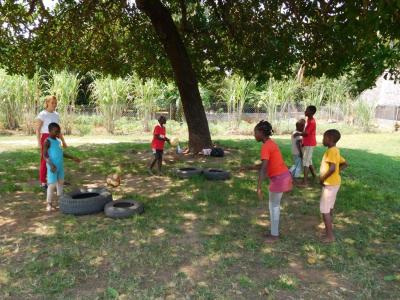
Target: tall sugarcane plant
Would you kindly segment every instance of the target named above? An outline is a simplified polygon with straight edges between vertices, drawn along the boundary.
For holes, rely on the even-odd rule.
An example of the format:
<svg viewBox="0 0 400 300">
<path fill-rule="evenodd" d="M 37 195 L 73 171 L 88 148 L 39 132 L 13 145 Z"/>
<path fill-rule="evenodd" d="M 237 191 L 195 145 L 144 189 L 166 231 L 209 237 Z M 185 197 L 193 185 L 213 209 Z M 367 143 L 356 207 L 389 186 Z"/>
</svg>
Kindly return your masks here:
<svg viewBox="0 0 400 300">
<path fill-rule="evenodd" d="M 94 102 L 103 118 L 104 125 L 108 133 L 114 134 L 115 129 L 115 121 L 122 117 L 123 111 L 129 106 L 129 101 L 130 79 L 118 78 L 114 79 L 109 76 L 97 79 L 90 85 L 92 102 Z"/>
<path fill-rule="evenodd" d="M 253 95 L 255 87 L 255 82 L 251 80 L 249 81 L 244 78 L 240 76 L 235 74 L 236 75 L 229 76 L 224 79 L 220 88 L 218 92 L 222 100 L 226 103 L 228 112 L 228 117 L 230 122 L 234 129 L 236 129 L 239 127 L 242 117 L 243 110 L 245 103 L 249 101 Z"/>
<path fill-rule="evenodd" d="M 322 105 L 326 102 L 327 93 L 329 93 L 329 80 L 324 76 L 321 77 L 304 86 L 303 91 L 304 89 L 304 94 L 302 103 L 304 108 L 304 110 L 307 106 L 312 105 L 316 106 L 317 110 L 319 110 Z"/>
<path fill-rule="evenodd" d="M 290 104 L 295 102 L 296 93 L 299 87 L 299 83 L 295 80 L 284 80 L 280 81 L 270 78 L 268 82 L 263 86 L 262 90 L 257 92 L 254 103 L 258 108 L 263 109 L 267 111 L 267 115 L 268 121 L 274 124 L 278 121 L 279 117 L 279 112 L 284 112 L 288 110 Z"/>
<path fill-rule="evenodd" d="M 24 75 L 10 75 L 5 72 L 5 70 L 0 69 L 0 102 L 1 110 L 0 117 L 5 128 L 13 130 L 18 129 L 22 129 L 29 134 L 33 132 L 33 123 L 39 102 L 41 93 L 40 90 L 40 78 L 37 72 L 32 79 Z"/>
<path fill-rule="evenodd" d="M 150 131 L 149 123 L 153 114 L 155 113 L 158 107 L 157 103 L 159 98 L 163 96 L 163 89 L 162 85 L 153 79 L 149 79 L 145 81 L 141 81 L 140 79 L 136 78 L 133 83 L 134 99 L 134 105 L 137 111 L 139 116 L 143 121 L 143 128 L 145 132 Z M 177 98 L 177 100 L 181 98 Z"/>
<path fill-rule="evenodd" d="M 56 96 L 58 101 L 57 110 L 60 114 L 62 126 L 62 129 L 65 134 L 71 134 L 73 126 L 74 120 L 74 116 L 75 104 L 78 94 L 79 90 L 79 86 L 80 80 L 77 74 L 73 73 L 64 70 L 60 72 L 50 71 L 50 78 L 47 84 L 47 92 L 52 95 Z"/>
</svg>

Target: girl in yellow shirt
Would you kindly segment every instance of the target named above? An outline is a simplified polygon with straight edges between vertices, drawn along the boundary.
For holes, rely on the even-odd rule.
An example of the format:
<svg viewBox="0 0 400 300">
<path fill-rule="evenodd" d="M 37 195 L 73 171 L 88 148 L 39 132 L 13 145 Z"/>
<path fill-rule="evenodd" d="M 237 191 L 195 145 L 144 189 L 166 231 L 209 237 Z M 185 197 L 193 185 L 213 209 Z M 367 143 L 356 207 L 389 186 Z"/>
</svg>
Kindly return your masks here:
<svg viewBox="0 0 400 300">
<path fill-rule="evenodd" d="M 329 243 L 335 240 L 332 227 L 333 210 L 336 199 L 337 193 L 340 187 L 341 182 L 340 171 L 346 168 L 348 165 L 344 158 L 340 154 L 340 150 L 336 147 L 336 143 L 340 140 L 341 136 L 340 132 L 335 129 L 330 129 L 325 132 L 323 138 L 323 145 L 328 147 L 323 156 L 320 169 L 320 182 L 323 187 L 320 202 L 320 209 L 324 222 L 326 235 L 323 242 Z"/>
</svg>

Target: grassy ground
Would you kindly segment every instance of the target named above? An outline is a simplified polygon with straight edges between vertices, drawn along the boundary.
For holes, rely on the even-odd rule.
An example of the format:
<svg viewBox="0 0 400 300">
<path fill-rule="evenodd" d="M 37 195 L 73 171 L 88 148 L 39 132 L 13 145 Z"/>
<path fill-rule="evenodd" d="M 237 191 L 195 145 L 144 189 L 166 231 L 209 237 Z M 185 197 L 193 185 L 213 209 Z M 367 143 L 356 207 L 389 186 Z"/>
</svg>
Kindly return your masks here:
<svg viewBox="0 0 400 300">
<path fill-rule="evenodd" d="M 339 143 L 344 157 L 348 159 L 350 167 L 343 175 L 343 185 L 336 205 L 335 230 L 338 241 L 332 245 L 320 244 L 319 187 L 296 189 L 284 196 L 281 219 L 282 242 L 274 245 L 264 244 L 262 235 L 268 228 L 267 202 L 258 202 L 255 192 L 256 173 L 252 171 L 240 172 L 238 167 L 252 164 L 257 160 L 260 145 L 252 140 L 220 140 L 220 144 L 229 149 L 225 159 L 179 158 L 167 155 L 167 177 L 146 177 L 145 164 L 149 156 L 146 145 L 134 143 L 100 144 L 85 144 L 72 148 L 68 151 L 84 159 L 82 165 L 66 162 L 67 179 L 74 186 L 94 184 L 103 186 L 105 176 L 115 171 L 123 173 L 122 186 L 113 190 L 114 199 L 129 197 L 138 199 L 146 205 L 144 215 L 121 220 L 108 219 L 101 214 L 90 216 L 76 217 L 44 212 L 44 195 L 36 186 L 38 151 L 29 147 L 18 151 L 12 150 L 0 152 L 0 299 L 141 299 L 164 298 L 222 299 L 355 298 L 398 299 L 400 295 L 400 234 L 400 135 L 346 135 Z M 173 175 L 173 168 L 185 165 L 218 166 L 233 171 L 233 178 L 225 182 L 208 182 L 201 177 L 188 180 L 177 180 Z M 290 141 L 284 137 L 277 137 L 287 163 L 290 163 Z M 315 154 L 315 162 L 320 161 L 324 148 L 318 147 Z"/>
</svg>

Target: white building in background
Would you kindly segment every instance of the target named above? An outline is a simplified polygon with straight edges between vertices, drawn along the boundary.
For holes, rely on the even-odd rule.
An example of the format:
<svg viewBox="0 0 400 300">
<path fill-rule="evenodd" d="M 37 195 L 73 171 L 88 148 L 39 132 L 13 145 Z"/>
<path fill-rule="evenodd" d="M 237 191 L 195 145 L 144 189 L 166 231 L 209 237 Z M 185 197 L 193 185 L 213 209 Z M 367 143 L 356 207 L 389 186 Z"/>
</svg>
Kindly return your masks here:
<svg viewBox="0 0 400 300">
<path fill-rule="evenodd" d="M 394 80 L 386 80 L 383 75 L 377 79 L 375 87 L 364 91 L 361 93 L 360 98 L 365 101 L 372 105 L 376 105 L 376 117 L 380 126 L 392 126 L 396 121 L 400 121 L 400 82 L 394 83 Z"/>
</svg>

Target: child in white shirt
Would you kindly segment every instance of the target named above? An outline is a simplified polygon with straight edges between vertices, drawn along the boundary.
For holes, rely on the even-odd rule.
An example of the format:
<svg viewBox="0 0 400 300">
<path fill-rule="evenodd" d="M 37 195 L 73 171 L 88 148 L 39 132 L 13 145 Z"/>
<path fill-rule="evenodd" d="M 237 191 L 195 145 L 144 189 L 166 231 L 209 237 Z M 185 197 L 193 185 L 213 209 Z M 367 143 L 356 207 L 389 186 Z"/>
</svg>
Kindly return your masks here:
<svg viewBox="0 0 400 300">
<path fill-rule="evenodd" d="M 292 175 L 292 177 L 297 178 L 301 177 L 302 167 L 302 159 L 303 155 L 302 148 L 302 136 L 298 134 L 304 132 L 305 122 L 306 124 L 305 119 L 301 119 L 296 122 L 296 131 L 293 132 L 291 136 L 291 145 L 293 161 L 294 165 L 290 168 L 290 171 Z"/>
</svg>

